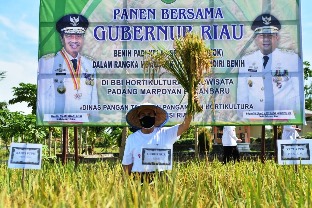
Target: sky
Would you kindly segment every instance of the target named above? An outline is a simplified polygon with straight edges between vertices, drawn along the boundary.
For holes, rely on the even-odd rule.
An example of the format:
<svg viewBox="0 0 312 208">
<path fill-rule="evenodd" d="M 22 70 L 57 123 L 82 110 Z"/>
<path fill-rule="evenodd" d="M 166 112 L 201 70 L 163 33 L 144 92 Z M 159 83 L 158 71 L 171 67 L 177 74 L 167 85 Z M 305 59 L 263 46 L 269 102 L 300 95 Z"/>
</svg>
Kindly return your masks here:
<svg viewBox="0 0 312 208">
<path fill-rule="evenodd" d="M 0 38 L 1 42 L 0 47 L 0 71 L 6 71 L 6 78 L 0 81 L 0 102 L 7 102 L 13 98 L 12 87 L 18 87 L 20 82 L 36 84 L 38 64 L 38 50 L 39 8 L 40 0 L 0 0 L 1 4 L 0 11 Z M 308 61 L 312 64 L 312 40 L 311 36 L 312 32 L 312 0 L 301 0 L 301 10 L 302 38 L 303 60 Z M 19 103 L 21 104 L 9 105 L 9 111 L 20 111 L 27 114 L 31 112 L 26 103 Z"/>
</svg>

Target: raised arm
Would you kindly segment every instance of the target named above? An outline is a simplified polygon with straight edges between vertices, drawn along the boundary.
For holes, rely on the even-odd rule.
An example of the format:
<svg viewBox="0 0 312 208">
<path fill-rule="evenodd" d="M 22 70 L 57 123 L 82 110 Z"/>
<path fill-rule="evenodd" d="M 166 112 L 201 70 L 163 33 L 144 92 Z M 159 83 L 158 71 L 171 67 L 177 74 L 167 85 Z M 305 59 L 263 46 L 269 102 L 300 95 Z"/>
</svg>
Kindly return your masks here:
<svg viewBox="0 0 312 208">
<path fill-rule="evenodd" d="M 192 115 L 191 114 L 187 114 L 184 119 L 184 121 L 180 124 L 178 129 L 177 136 L 179 136 L 183 133 L 189 129 L 192 118 Z"/>
</svg>

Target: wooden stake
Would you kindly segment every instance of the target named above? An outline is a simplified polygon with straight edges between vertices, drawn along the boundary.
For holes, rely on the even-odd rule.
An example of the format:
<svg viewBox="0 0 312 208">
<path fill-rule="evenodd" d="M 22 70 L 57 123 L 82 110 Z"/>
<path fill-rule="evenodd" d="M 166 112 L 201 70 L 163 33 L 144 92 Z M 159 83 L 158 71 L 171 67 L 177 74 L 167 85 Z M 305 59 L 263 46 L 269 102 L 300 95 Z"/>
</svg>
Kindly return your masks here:
<svg viewBox="0 0 312 208">
<path fill-rule="evenodd" d="M 77 168 L 79 163 L 78 152 L 79 151 L 78 148 L 78 127 L 74 127 L 74 144 L 75 160 L 75 168 Z"/>
<path fill-rule="evenodd" d="M 68 129 L 67 127 L 63 127 L 63 144 L 62 159 L 62 164 L 64 165 L 66 164 L 67 156 L 68 140 Z"/>
<path fill-rule="evenodd" d="M 265 163 L 265 127 L 263 124 L 261 134 L 261 162 L 264 163 Z"/>
</svg>

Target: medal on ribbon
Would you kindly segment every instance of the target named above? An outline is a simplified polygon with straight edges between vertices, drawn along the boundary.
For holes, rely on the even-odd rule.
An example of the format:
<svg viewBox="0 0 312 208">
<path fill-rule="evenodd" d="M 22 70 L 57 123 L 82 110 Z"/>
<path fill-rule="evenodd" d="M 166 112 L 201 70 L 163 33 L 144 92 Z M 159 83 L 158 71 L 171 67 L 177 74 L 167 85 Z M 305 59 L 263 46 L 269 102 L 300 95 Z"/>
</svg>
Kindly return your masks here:
<svg viewBox="0 0 312 208">
<path fill-rule="evenodd" d="M 77 91 L 78 92 L 74 94 L 74 98 L 79 100 L 82 96 L 82 93 L 80 93 Z"/>
<path fill-rule="evenodd" d="M 66 54 L 64 47 L 61 51 L 61 54 L 63 57 L 70 72 L 72 81 L 74 86 L 74 89 L 77 90 L 77 93 L 74 94 L 74 98 L 76 99 L 80 99 L 82 97 L 82 93 L 79 93 L 80 87 L 80 82 L 81 64 L 81 58 L 79 57 L 77 65 L 77 69 L 75 71 L 72 63 Z"/>
</svg>

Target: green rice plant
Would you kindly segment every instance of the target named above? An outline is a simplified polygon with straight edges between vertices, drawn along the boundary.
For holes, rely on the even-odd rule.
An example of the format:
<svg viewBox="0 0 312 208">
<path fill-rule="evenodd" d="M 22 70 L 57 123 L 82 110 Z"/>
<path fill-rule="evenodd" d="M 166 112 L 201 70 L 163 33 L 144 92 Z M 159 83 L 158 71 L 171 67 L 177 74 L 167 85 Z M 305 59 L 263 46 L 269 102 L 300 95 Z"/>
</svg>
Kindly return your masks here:
<svg viewBox="0 0 312 208">
<path fill-rule="evenodd" d="M 224 165 L 219 161 L 207 162 L 207 160 L 195 160 L 185 162 L 175 163 L 172 171 L 167 172 L 165 178 L 156 178 L 152 184 L 145 183 L 141 184 L 141 181 L 125 175 L 119 162 L 115 163 L 100 162 L 92 164 L 80 164 L 76 169 L 74 163 L 70 162 L 65 166 L 59 163 L 50 164 L 45 162 L 41 170 L 25 170 L 25 181 L 22 181 L 23 169 L 8 169 L 6 165 L 0 165 L 0 207 L 79 207 L 83 208 L 104 207 L 204 207 L 311 207 L 312 195 L 312 184 L 311 167 L 307 165 L 289 166 L 281 166 L 270 160 L 264 164 L 259 161 L 244 161 L 235 164 L 231 163 Z"/>
</svg>

